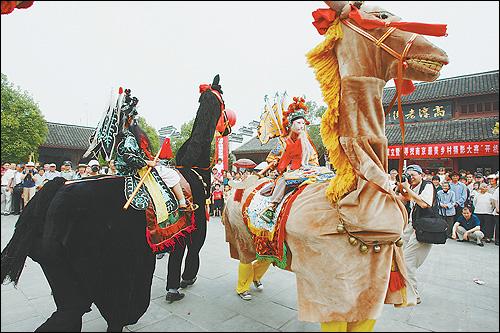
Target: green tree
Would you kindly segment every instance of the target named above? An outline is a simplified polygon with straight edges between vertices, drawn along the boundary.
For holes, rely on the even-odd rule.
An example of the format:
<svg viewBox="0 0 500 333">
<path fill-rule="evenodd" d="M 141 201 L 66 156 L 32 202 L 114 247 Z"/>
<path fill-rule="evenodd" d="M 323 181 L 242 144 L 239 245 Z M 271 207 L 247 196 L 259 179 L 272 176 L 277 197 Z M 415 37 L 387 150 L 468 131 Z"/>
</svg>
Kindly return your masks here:
<svg viewBox="0 0 500 333">
<path fill-rule="evenodd" d="M 191 135 L 191 134 L 195 119 L 194 118 L 189 121 L 181 125 L 180 136 L 177 138 L 172 140 L 171 143 L 174 160 L 179 149 L 185 141 L 187 141 Z M 215 140 L 212 140 L 211 145 L 211 156 L 213 157 L 215 153 Z"/>
<path fill-rule="evenodd" d="M 1 161 L 22 162 L 28 161 L 30 154 L 34 154 L 35 161 L 38 159 L 38 148 L 46 139 L 48 132 L 48 127 L 38 105 L 27 91 L 23 91 L 18 87 L 15 88 L 13 84 L 9 82 L 7 76 L 1 72 Z"/>
</svg>

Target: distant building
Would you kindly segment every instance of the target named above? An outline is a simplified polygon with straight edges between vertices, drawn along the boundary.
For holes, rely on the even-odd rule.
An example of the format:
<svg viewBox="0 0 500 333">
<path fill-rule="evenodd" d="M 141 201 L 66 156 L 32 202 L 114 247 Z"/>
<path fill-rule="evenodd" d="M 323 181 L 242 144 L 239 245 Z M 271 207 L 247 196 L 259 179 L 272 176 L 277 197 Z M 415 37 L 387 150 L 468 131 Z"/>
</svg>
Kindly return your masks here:
<svg viewBox="0 0 500 333">
<path fill-rule="evenodd" d="M 72 162 L 74 170 L 83 155 L 89 146 L 89 139 L 95 129 L 94 127 L 86 127 L 82 126 L 47 122 L 48 130 L 47 140 L 41 145 L 40 145 L 38 150 L 39 154 L 39 160 L 41 164 L 48 163 L 56 163 L 58 170 L 62 163 L 67 160 L 73 161 Z"/>
<path fill-rule="evenodd" d="M 180 137 L 180 134 L 174 126 L 168 125 L 170 126 L 163 127 L 158 130 L 159 136 L 165 138 L 169 137 L 167 138 L 175 139 Z"/>
</svg>

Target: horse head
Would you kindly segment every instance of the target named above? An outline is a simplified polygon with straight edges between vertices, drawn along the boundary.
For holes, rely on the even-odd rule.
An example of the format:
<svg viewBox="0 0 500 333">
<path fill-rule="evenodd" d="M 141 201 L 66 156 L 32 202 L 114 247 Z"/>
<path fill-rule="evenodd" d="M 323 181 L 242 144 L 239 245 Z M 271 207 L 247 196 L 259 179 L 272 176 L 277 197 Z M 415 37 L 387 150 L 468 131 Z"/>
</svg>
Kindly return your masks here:
<svg viewBox="0 0 500 333">
<path fill-rule="evenodd" d="M 448 57 L 446 53 L 416 32 L 422 31 L 422 25 L 432 30 L 434 26 L 417 23 L 402 23 L 401 18 L 378 6 L 370 6 L 363 2 L 357 1 L 352 4 L 346 1 L 325 1 L 330 8 L 335 11 L 342 23 L 343 38 L 337 41 L 335 51 L 339 65 L 339 70 L 341 77 L 350 76 L 362 76 L 375 77 L 387 81 L 397 77 L 397 71 L 398 63 L 402 60 L 404 67 L 402 78 L 409 80 L 426 81 L 430 82 L 438 78 L 442 66 L 448 63 Z M 372 20 L 384 23 L 374 28 Z M 399 22 L 393 25 L 402 28 L 388 27 L 393 22 Z M 404 26 L 408 31 L 401 30 Z M 354 19 L 355 15 L 358 19 Z"/>
</svg>

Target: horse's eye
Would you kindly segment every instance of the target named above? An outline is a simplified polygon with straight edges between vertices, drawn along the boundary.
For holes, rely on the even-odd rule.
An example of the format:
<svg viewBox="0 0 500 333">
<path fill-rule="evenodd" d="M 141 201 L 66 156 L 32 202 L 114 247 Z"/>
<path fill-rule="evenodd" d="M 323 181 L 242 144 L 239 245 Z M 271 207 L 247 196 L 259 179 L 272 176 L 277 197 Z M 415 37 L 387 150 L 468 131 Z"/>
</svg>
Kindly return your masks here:
<svg viewBox="0 0 500 333">
<path fill-rule="evenodd" d="M 387 19 L 388 17 L 388 15 L 384 13 L 382 13 L 378 16 L 382 19 Z"/>
</svg>

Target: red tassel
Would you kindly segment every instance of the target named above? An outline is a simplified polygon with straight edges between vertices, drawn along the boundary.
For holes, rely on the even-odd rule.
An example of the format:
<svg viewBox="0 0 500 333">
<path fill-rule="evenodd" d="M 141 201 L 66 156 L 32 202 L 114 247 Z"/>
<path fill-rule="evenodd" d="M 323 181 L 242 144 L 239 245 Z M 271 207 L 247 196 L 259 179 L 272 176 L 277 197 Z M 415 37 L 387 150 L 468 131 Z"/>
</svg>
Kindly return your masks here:
<svg viewBox="0 0 500 333">
<path fill-rule="evenodd" d="M 154 157 L 151 153 L 149 149 L 149 145 L 147 140 L 142 134 L 140 138 L 140 144 L 139 142 L 140 147 L 148 158 L 148 159 L 153 160 L 154 160 Z"/>
<path fill-rule="evenodd" d="M 241 202 L 242 200 L 243 192 L 244 194 L 244 189 L 236 189 L 234 196 L 234 201 L 237 202 Z"/>
<path fill-rule="evenodd" d="M 160 159 L 171 159 L 173 156 L 173 154 L 170 143 L 170 138 L 166 138 L 163 143 L 161 147 L 161 150 L 159 156 Z"/>
<path fill-rule="evenodd" d="M 392 271 L 390 272 L 389 289 L 392 293 L 393 292 L 397 291 L 405 287 L 405 283 L 404 279 L 402 275 L 399 271 Z"/>
</svg>

